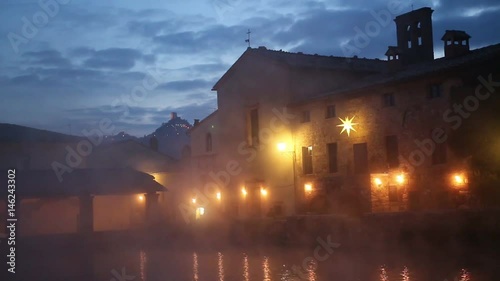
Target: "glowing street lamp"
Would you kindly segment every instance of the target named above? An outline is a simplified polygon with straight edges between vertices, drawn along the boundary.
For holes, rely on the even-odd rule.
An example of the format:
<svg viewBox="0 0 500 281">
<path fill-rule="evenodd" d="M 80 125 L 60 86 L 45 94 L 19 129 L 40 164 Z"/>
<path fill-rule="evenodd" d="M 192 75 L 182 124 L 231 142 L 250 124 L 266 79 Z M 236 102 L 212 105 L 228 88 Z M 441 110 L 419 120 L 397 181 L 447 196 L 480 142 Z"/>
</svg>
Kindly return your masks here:
<svg viewBox="0 0 500 281">
<path fill-rule="evenodd" d="M 144 199 L 144 195 L 140 194 L 142 195 L 138 195 L 137 199 L 138 197 L 138 201 L 143 202 L 145 198 Z"/>
<path fill-rule="evenodd" d="M 400 184 L 404 184 L 405 182 L 405 176 L 402 174 L 400 174 L 396 176 L 396 181 Z"/>
<path fill-rule="evenodd" d="M 282 143 L 278 143 L 277 146 L 278 151 L 283 152 L 285 152 L 287 147 L 286 143 L 280 142 Z"/>
<path fill-rule="evenodd" d="M 464 186 L 467 182 L 467 181 L 466 177 L 461 174 L 458 173 L 453 175 L 453 184 L 458 187 Z"/>
<path fill-rule="evenodd" d="M 192 200 L 191 200 L 193 204 L 196 204 L 196 198 L 192 198 Z"/>
<path fill-rule="evenodd" d="M 221 192 L 217 192 L 216 196 L 217 200 L 219 200 L 220 202 L 221 198 Z"/>
<path fill-rule="evenodd" d="M 268 193 L 266 189 L 265 188 L 261 188 L 260 192 L 261 190 L 261 195 L 265 197 L 265 195 L 266 197 Z"/>
<path fill-rule="evenodd" d="M 312 184 L 308 183 L 304 185 L 304 190 L 309 193 L 312 192 L 313 189 Z"/>
<path fill-rule="evenodd" d="M 377 187 L 381 187 L 383 183 L 381 179 L 380 178 L 376 178 L 375 177 L 374 182 Z"/>
<path fill-rule="evenodd" d="M 242 193 L 245 198 L 247 196 L 247 192 L 244 186 L 242 189 Z"/>
</svg>

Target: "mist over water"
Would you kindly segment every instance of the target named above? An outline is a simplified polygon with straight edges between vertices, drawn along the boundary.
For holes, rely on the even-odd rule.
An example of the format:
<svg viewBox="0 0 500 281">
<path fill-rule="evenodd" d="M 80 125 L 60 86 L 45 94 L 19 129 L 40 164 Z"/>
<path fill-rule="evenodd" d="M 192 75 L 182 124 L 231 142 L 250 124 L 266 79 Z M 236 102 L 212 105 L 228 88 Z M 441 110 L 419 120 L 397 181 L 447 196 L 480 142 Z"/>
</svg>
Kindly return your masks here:
<svg viewBox="0 0 500 281">
<path fill-rule="evenodd" d="M 313 250 L 306 247 L 294 248 L 265 247 L 212 249 L 191 249 L 148 249 L 140 248 L 125 250 L 95 250 L 79 256 L 69 253 L 54 255 L 46 253 L 21 257 L 24 261 L 20 269 L 19 280 L 72 280 L 76 281 L 103 280 L 153 281 L 160 280 L 231 281 L 235 280 L 252 281 L 293 281 L 297 280 L 324 281 L 336 280 L 343 281 L 359 280 L 374 281 L 400 280 L 405 281 L 483 281 L 498 280 L 494 271 L 498 260 L 497 256 L 480 254 L 474 251 L 440 251 L 421 253 L 414 253 L 403 250 L 372 252 L 336 252 L 323 262 L 307 261 L 305 257 L 312 256 Z"/>
</svg>

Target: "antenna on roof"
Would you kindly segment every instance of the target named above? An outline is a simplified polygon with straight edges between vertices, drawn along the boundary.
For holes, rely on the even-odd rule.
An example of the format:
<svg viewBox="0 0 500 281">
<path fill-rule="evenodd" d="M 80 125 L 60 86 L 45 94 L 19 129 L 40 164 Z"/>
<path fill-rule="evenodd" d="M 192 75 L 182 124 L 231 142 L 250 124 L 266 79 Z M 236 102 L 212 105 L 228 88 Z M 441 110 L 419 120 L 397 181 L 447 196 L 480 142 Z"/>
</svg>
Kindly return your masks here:
<svg viewBox="0 0 500 281">
<path fill-rule="evenodd" d="M 412 12 L 414 9 L 414 5 L 412 3 L 411 8 Z"/>
<path fill-rule="evenodd" d="M 251 32 L 249 28 L 247 34 L 248 37 L 249 38 L 244 41 L 248 43 L 248 46 L 250 49 L 251 45 L 251 36 L 250 38 Z"/>
</svg>

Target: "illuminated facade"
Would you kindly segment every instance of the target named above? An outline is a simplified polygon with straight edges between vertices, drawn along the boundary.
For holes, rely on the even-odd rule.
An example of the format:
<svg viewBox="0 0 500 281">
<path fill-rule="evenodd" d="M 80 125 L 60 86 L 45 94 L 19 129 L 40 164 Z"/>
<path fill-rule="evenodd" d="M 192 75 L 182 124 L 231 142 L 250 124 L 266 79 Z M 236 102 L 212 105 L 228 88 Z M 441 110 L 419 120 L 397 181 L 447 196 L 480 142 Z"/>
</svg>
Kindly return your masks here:
<svg viewBox="0 0 500 281">
<path fill-rule="evenodd" d="M 204 178 L 205 184 L 196 181 L 192 187 L 202 191 L 210 181 L 222 190 L 227 213 L 241 217 L 259 217 L 300 213 L 330 213 L 352 215 L 375 212 L 395 212 L 411 210 L 461 207 L 468 191 L 470 170 L 467 160 L 456 156 L 445 142 L 461 117 L 455 106 L 457 98 L 475 94 L 479 76 L 487 77 L 489 73 L 499 74 L 492 62 L 500 58 L 500 44 L 469 51 L 469 38 L 465 32 L 447 31 L 443 38 L 445 51 L 453 47 L 444 58 L 434 59 L 433 52 L 431 10 L 425 7 L 397 17 L 398 45 L 389 47 L 388 61 L 353 58 L 330 57 L 268 50 L 263 47 L 248 49 L 218 82 L 214 87 L 218 98 L 218 112 L 191 130 L 194 165 L 199 166 L 210 157 L 203 172 L 194 172 L 193 178 Z M 210 133 L 211 151 L 206 150 L 207 133 Z M 463 39 L 467 41 L 457 48 L 458 42 Z M 474 105 L 464 104 L 465 109 Z"/>
</svg>

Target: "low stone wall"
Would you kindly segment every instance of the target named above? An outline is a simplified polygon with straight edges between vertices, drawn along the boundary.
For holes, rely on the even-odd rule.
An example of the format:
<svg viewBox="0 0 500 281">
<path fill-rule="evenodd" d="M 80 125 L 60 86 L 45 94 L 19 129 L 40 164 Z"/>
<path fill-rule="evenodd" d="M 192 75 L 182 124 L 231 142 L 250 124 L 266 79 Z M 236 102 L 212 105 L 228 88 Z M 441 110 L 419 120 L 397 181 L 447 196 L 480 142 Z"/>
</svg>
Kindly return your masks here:
<svg viewBox="0 0 500 281">
<path fill-rule="evenodd" d="M 341 244 L 343 248 L 356 249 L 375 249 L 390 247 L 446 247 L 500 245 L 500 210 L 485 210 L 481 211 L 456 211 L 428 213 L 383 213 L 366 215 L 360 218 L 352 218 L 328 215 L 300 216 L 277 219 L 235 221 L 228 229 L 228 240 L 237 244 L 249 245 L 256 242 L 271 243 L 285 245 L 316 245 L 318 238 L 325 239 L 329 236 L 331 241 Z"/>
</svg>

